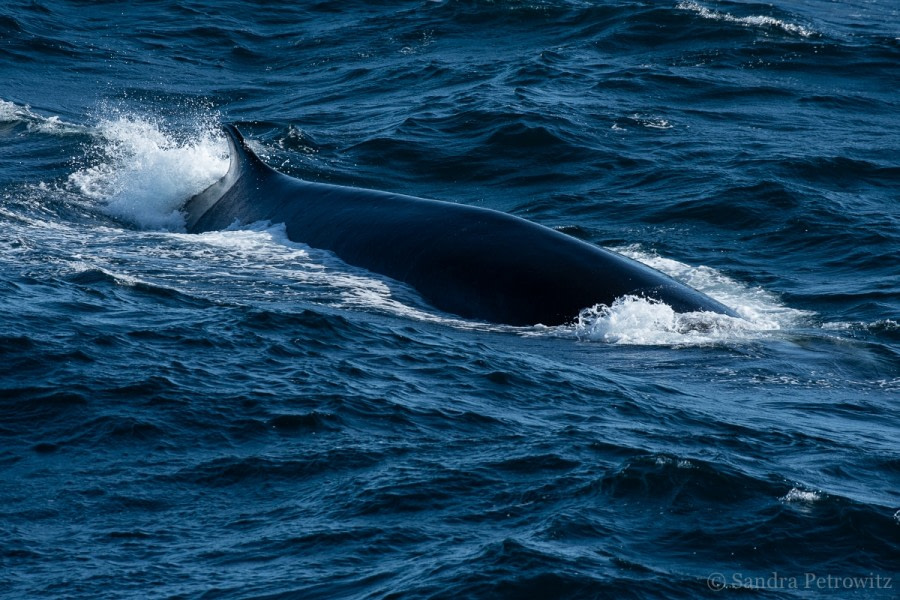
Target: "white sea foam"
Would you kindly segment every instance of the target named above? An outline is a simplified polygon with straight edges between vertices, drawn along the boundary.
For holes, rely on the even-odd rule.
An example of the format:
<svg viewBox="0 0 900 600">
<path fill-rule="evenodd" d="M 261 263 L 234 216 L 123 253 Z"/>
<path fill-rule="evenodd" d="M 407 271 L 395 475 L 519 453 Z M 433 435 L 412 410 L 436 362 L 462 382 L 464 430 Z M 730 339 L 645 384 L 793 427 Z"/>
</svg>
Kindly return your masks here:
<svg viewBox="0 0 900 600">
<path fill-rule="evenodd" d="M 795 503 L 811 504 L 820 500 L 822 495 L 813 491 L 802 490 L 797 488 L 792 488 L 786 495 L 781 498 L 782 502 Z"/>
<path fill-rule="evenodd" d="M 618 299 L 611 305 L 598 305 L 582 311 L 573 328 L 578 339 L 618 344 L 649 345 L 696 345 L 733 342 L 757 338 L 768 333 L 801 324 L 809 317 L 810 313 L 786 307 L 773 295 L 759 288 L 750 288 L 709 267 L 693 266 L 643 251 L 637 245 L 614 249 L 620 253 L 654 268 L 710 296 L 735 310 L 742 318 L 734 318 L 710 312 L 677 313 L 667 304 L 650 299 L 631 296 Z"/>
<path fill-rule="evenodd" d="M 435 312 L 427 307 L 414 305 L 417 293 L 403 284 L 396 281 L 391 285 L 377 275 L 348 265 L 328 252 L 312 250 L 316 254 L 311 259 L 320 269 L 317 283 L 324 284 L 339 292 L 340 298 L 339 307 L 353 309 L 372 310 L 420 321 L 439 323 L 460 328 L 484 328 L 484 324 L 472 322 Z M 295 243 L 288 238 L 283 224 L 268 228 L 263 224 L 257 224 L 253 227 L 265 226 L 272 239 L 286 246 L 308 248 L 304 245 Z M 402 298 L 397 296 L 396 292 L 402 292 Z"/>
<path fill-rule="evenodd" d="M 632 296 L 616 299 L 611 306 L 601 305 L 586 309 L 581 312 L 574 326 L 578 339 L 630 345 L 693 345 L 735 340 L 758 334 L 760 330 L 754 324 L 744 320 L 707 312 L 677 313 L 669 306 L 661 302 Z"/>
<path fill-rule="evenodd" d="M 284 224 L 258 222 L 245 226 L 235 226 L 226 230 L 196 234 L 171 233 L 178 241 L 196 244 L 195 259 L 208 262 L 206 283 L 213 282 L 220 278 L 231 283 L 226 293 L 230 299 L 237 293 L 233 281 L 248 275 L 253 282 L 258 277 L 266 283 L 262 286 L 252 286 L 252 296 L 264 295 L 288 302 L 295 300 L 319 302 L 335 308 L 368 311 L 464 329 L 503 331 L 518 329 L 465 320 L 438 312 L 424 303 L 412 288 L 357 267 L 346 264 L 331 253 L 292 241 L 287 236 Z"/>
<path fill-rule="evenodd" d="M 615 131 L 628 131 L 628 127 L 641 127 L 649 129 L 662 130 L 674 129 L 674 125 L 668 120 L 657 116 L 635 113 L 627 117 L 620 118 L 612 125 L 611 129 Z"/>
<path fill-rule="evenodd" d="M 674 463 L 677 469 L 693 469 L 697 468 L 694 463 L 687 459 L 675 459 L 665 456 L 657 456 L 655 459 L 655 464 L 659 466 L 666 466 Z"/>
<path fill-rule="evenodd" d="M 739 24 L 752 27 L 758 27 L 778 29 L 788 33 L 799 35 L 803 37 L 809 37 L 816 34 L 815 31 L 801 25 L 786 22 L 769 16 L 761 15 L 739 17 L 726 13 L 713 10 L 693 1 L 682 1 L 675 6 L 681 10 L 686 10 L 694 12 L 703 18 Z"/>
<path fill-rule="evenodd" d="M 284 285 L 301 284 L 320 291 L 315 294 L 319 299 L 339 308 L 370 310 L 418 320 L 463 326 L 467 323 L 416 307 L 408 297 L 416 294 L 398 283 L 390 284 L 379 276 L 346 264 L 328 252 L 314 249 L 304 244 L 292 241 L 287 236 L 284 224 L 272 224 L 261 222 L 221 231 L 209 232 L 197 235 L 176 234 L 180 239 L 195 241 L 203 246 L 220 249 L 227 253 L 229 268 L 258 272 L 258 265 L 264 264 L 267 288 L 286 294 Z M 397 297 L 396 292 L 403 292 Z"/>
<path fill-rule="evenodd" d="M 733 309 L 746 321 L 752 324 L 758 330 L 774 330 L 797 326 L 806 322 L 812 313 L 787 307 L 773 294 L 761 288 L 751 288 L 710 267 L 690 265 L 645 251 L 638 244 L 613 249 L 616 251 L 656 269 L 708 295 Z"/>
<path fill-rule="evenodd" d="M 29 105 L 20 105 L 0 99 L 0 122 L 7 123 L 24 123 L 30 131 L 51 134 L 60 134 L 77 133 L 87 131 L 84 127 L 63 121 L 59 116 L 51 116 L 47 117 L 34 112 Z"/>
<path fill-rule="evenodd" d="M 634 114 L 631 118 L 633 121 L 644 127 L 651 129 L 657 129 L 664 130 L 673 128 L 672 122 L 658 117 L 648 117 L 638 114 Z"/>
<path fill-rule="evenodd" d="M 149 282 L 143 280 L 133 275 L 120 271 L 115 271 L 108 267 L 98 263 L 81 260 L 76 260 L 66 263 L 60 272 L 71 275 L 92 272 L 99 272 L 106 276 L 120 286 L 129 287 L 133 287 L 142 284 L 150 285 Z"/>
<path fill-rule="evenodd" d="M 223 175 L 228 167 L 227 146 L 218 129 L 211 124 L 200 124 L 190 137 L 183 139 L 166 130 L 154 119 L 131 115 L 118 115 L 100 121 L 95 129 L 96 143 L 93 151 L 97 157 L 90 166 L 80 169 L 69 176 L 69 184 L 87 198 L 101 202 L 105 213 L 145 229 L 184 230 L 184 219 L 179 210 L 187 198 L 200 191 Z"/>
<path fill-rule="evenodd" d="M 869 323 L 857 321 L 853 322 L 839 321 L 835 322 L 823 323 L 821 326 L 823 330 L 834 331 L 860 330 L 879 331 L 891 331 L 893 332 L 900 331 L 900 322 L 892 319 L 884 319 Z"/>
</svg>

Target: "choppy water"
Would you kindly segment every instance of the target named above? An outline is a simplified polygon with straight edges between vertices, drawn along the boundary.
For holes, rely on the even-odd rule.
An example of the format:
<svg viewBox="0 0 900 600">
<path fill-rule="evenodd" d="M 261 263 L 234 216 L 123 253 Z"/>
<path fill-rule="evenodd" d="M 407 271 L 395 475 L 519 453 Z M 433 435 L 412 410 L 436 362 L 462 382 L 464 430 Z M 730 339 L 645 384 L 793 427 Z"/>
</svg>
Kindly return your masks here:
<svg viewBox="0 0 900 600">
<path fill-rule="evenodd" d="M 720 598 L 748 591 L 765 598 L 896 598 L 900 584 L 900 9 L 893 1 L 700 2 L 462 1 L 252 3 L 199 1 L 133 3 L 36 0 L 0 6 L 0 541 L 0 597 L 530 598 Z M 200 235 L 185 235 L 179 206 L 228 168 L 220 122 L 237 122 L 269 164 L 298 177 L 462 202 L 511 212 L 645 261 L 735 307 L 744 319 L 674 314 L 667 307 L 633 299 L 587 311 L 570 327 L 509 328 L 464 321 L 434 311 L 409 289 L 286 239 L 278 223 Z"/>
</svg>

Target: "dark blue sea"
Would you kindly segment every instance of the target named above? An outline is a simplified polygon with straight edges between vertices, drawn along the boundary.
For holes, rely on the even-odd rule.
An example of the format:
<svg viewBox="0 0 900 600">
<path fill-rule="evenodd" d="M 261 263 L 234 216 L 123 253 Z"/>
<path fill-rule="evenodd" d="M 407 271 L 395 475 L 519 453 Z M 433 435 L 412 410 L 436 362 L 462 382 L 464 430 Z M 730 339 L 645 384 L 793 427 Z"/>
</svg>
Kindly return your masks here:
<svg viewBox="0 0 900 600">
<path fill-rule="evenodd" d="M 0 598 L 507 599 L 900 598 L 900 5 L 895 0 L 639 1 L 562 0 L 318 1 L 313 2 L 10 0 L 0 5 Z M 508 327 L 462 319 L 432 308 L 411 289 L 286 237 L 283 223 L 264 223 L 188 235 L 181 206 L 229 168 L 222 123 L 236 123 L 265 162 L 297 178 L 458 202 L 512 213 L 647 263 L 733 307 L 742 317 L 675 313 L 667 305 L 631 297 L 587 309 L 569 326 Z"/>
</svg>

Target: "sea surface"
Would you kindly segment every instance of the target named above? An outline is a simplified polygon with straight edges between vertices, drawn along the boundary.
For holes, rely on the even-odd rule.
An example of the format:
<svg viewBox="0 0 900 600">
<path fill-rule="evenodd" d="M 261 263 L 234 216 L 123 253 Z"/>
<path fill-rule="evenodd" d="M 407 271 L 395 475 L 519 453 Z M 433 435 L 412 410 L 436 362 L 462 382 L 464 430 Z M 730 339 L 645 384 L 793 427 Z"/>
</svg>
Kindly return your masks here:
<svg viewBox="0 0 900 600">
<path fill-rule="evenodd" d="M 0 598 L 143 598 L 451 599 L 466 598 L 900 598 L 900 5 L 894 0 L 655 1 L 509 0 L 243 2 L 212 0 L 150 1 L 8 0 L 0 12 Z M 229 163 L 221 123 L 236 123 L 267 163 L 295 177 L 452 201 L 509 212 L 638 259 L 734 307 L 742 318 L 672 312 L 668 306 L 632 297 L 586 309 L 572 325 L 514 328 L 464 320 L 432 309 L 411 289 L 286 238 L 281 223 L 262 223 L 194 236 L 184 231 L 183 202 L 224 174 Z"/>
</svg>

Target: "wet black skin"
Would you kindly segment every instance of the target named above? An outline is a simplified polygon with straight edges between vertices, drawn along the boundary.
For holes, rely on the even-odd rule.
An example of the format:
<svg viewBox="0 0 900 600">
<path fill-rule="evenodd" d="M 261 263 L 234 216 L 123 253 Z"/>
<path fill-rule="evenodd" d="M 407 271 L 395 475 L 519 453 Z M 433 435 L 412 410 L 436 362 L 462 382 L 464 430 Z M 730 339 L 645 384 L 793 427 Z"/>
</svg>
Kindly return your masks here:
<svg viewBox="0 0 900 600">
<path fill-rule="evenodd" d="M 509 325 L 557 325 L 573 321 L 582 309 L 598 304 L 608 304 L 628 294 L 661 300 L 678 312 L 709 311 L 737 317 L 730 308 L 644 264 L 518 217 L 484 208 L 363 189 L 308 182 L 289 177 L 267 166 L 251 151 L 235 126 L 225 125 L 231 156 L 229 172 L 205 191 L 191 198 L 185 206 L 187 229 L 193 233 L 224 229 L 236 223 L 245 224 L 261 221 L 285 224 L 289 239 L 329 251 L 348 263 L 411 285 L 434 307 L 462 317 Z"/>
</svg>

